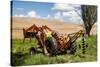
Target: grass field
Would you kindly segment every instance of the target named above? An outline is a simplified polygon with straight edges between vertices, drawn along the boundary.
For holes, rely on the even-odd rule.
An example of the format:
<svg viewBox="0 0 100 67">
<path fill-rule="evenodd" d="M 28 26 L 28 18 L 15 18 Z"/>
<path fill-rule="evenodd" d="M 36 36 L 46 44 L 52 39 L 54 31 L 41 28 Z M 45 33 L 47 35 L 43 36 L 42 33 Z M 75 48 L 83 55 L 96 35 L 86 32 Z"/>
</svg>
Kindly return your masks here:
<svg viewBox="0 0 100 67">
<path fill-rule="evenodd" d="M 57 55 L 56 57 L 54 56 L 50 57 L 52 56 L 45 56 L 41 51 L 43 50 L 39 49 L 36 49 L 39 51 L 33 55 L 29 55 L 29 48 L 33 46 L 36 47 L 38 47 L 37 43 L 38 43 L 36 39 L 35 38 L 31 41 L 33 42 L 29 42 L 29 40 L 26 40 L 24 44 L 22 39 L 13 39 L 12 42 L 12 65 L 30 65 L 45 64 L 50 64 L 65 63 L 70 63 L 79 62 L 83 62 L 96 61 L 97 59 L 97 36 L 95 35 L 93 35 L 87 38 L 86 39 L 86 43 L 88 43 L 88 48 L 86 50 L 86 54 L 82 54 L 82 49 L 80 49 L 77 47 L 78 49 L 77 50 L 75 54 L 73 55 L 69 54 Z M 80 44 L 81 44 L 81 42 L 79 39 L 77 42 L 77 46 Z"/>
</svg>

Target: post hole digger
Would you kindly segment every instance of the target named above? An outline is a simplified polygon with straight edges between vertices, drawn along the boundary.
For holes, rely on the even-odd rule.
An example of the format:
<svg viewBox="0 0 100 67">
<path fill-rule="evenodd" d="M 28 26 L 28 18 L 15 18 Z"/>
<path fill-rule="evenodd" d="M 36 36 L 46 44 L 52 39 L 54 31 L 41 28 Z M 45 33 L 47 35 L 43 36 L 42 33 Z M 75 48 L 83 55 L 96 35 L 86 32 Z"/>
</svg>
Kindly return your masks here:
<svg viewBox="0 0 100 67">
<path fill-rule="evenodd" d="M 84 35 L 84 32 L 81 30 L 75 33 L 72 33 L 65 36 L 66 35 L 59 35 L 58 33 L 51 29 L 47 26 L 46 25 L 41 27 L 37 27 L 36 25 L 32 25 L 34 26 L 30 28 L 30 31 L 31 33 L 38 32 L 34 34 L 34 38 L 35 36 L 38 41 L 38 45 L 40 45 L 40 47 L 43 51 L 45 55 L 55 55 L 65 53 L 69 53 L 74 54 L 76 51 L 77 47 L 75 43 L 76 40 L 83 35 Z M 30 38 L 32 34 L 27 34 L 29 35 L 25 34 L 24 35 L 25 37 L 25 35 L 30 37 L 28 38 Z M 24 33 L 26 32 L 23 32 L 23 34 Z M 27 32 L 29 31 L 25 31 Z"/>
<path fill-rule="evenodd" d="M 76 51 L 77 47 L 75 43 L 76 40 L 80 37 L 84 35 L 84 32 L 81 30 L 75 33 L 72 33 L 65 36 L 61 36 L 56 33 L 53 34 L 53 37 L 56 39 L 58 48 L 58 54 L 67 53 L 69 53 L 74 54 Z"/>
</svg>

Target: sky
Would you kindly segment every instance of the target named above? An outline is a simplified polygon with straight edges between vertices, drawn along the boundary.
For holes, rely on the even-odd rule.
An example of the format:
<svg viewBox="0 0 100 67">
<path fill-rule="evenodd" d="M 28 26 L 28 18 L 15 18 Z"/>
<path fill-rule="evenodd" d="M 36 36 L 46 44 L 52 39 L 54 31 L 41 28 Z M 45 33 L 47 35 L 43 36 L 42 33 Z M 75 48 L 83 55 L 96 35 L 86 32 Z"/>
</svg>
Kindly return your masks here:
<svg viewBox="0 0 100 67">
<path fill-rule="evenodd" d="M 59 3 L 54 3 L 40 2 L 28 1 L 24 1 L 12 0 L 12 8 L 11 6 L 12 10 L 12 16 L 19 17 L 26 17 L 35 18 L 33 17 L 38 18 L 49 19 L 53 19 L 62 21 L 67 22 L 74 22 L 78 23 L 82 22 L 81 15 L 81 10 L 80 5 L 71 4 Z"/>
</svg>

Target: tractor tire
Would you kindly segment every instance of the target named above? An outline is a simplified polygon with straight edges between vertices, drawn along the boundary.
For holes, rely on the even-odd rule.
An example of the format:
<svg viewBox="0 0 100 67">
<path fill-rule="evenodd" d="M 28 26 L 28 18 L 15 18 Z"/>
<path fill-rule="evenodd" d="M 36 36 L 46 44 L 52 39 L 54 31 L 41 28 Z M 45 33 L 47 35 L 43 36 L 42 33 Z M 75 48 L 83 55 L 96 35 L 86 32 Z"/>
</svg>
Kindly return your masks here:
<svg viewBox="0 0 100 67">
<path fill-rule="evenodd" d="M 58 48 L 56 39 L 53 37 L 49 37 L 51 38 L 47 38 L 46 43 L 46 47 L 49 48 L 48 53 L 49 51 L 50 55 L 55 55 L 55 57 L 58 53 Z"/>
<path fill-rule="evenodd" d="M 71 54 L 75 54 L 77 47 L 75 43 L 73 43 L 73 45 L 72 43 L 70 47 L 67 51 L 67 53 Z"/>
</svg>

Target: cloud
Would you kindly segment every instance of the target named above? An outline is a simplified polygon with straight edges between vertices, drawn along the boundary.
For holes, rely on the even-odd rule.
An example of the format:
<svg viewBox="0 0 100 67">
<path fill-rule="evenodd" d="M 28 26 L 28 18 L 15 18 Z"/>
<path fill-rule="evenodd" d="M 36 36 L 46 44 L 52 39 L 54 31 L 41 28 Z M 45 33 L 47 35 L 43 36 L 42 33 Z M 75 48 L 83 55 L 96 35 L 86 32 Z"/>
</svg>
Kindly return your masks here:
<svg viewBox="0 0 100 67">
<path fill-rule="evenodd" d="M 27 17 L 34 18 L 32 17 L 41 18 L 41 16 L 37 15 L 37 13 L 36 12 L 32 10 L 32 11 L 27 12 L 26 15 L 22 14 L 17 14 L 13 16 L 18 17 Z"/>
<path fill-rule="evenodd" d="M 27 17 L 25 15 L 21 14 L 17 15 L 16 13 L 15 17 Z"/>
<path fill-rule="evenodd" d="M 40 18 L 42 17 L 38 15 L 35 17 Z"/>
<path fill-rule="evenodd" d="M 62 11 L 57 13 L 56 13 L 54 17 L 57 19 L 64 19 L 65 21 L 76 22 L 81 22 L 81 17 L 78 15 L 82 15 L 81 14 L 80 10 L 81 11 L 80 5 L 70 4 L 59 3 L 55 3 L 51 9 L 53 10 Z M 67 18 L 67 19 L 66 20 L 66 18 Z"/>
<path fill-rule="evenodd" d="M 64 21 L 63 17 L 61 12 L 58 12 L 54 14 L 54 19 L 61 21 Z"/>
<path fill-rule="evenodd" d="M 68 4 L 55 3 L 53 7 L 50 9 L 54 10 L 58 10 L 69 11 L 74 10 L 74 7 L 72 5 Z"/>
<path fill-rule="evenodd" d="M 70 21 L 80 23 L 78 22 L 82 22 L 82 19 L 79 17 L 70 17 L 69 20 Z"/>
<path fill-rule="evenodd" d="M 44 19 L 52 19 L 51 15 L 48 14 L 46 17 L 41 17 Z"/>
<path fill-rule="evenodd" d="M 54 14 L 54 18 L 57 19 L 61 19 L 61 12 L 58 12 Z"/>
<path fill-rule="evenodd" d="M 70 11 L 68 12 L 63 12 L 62 15 L 65 16 L 77 17 L 79 15 L 74 11 Z"/>
<path fill-rule="evenodd" d="M 47 17 L 48 19 L 52 17 L 48 14 Z"/>
<path fill-rule="evenodd" d="M 69 11 L 71 12 L 64 12 L 61 14 L 65 17 L 68 17 L 67 20 L 73 22 L 82 22 L 82 20 L 80 16 L 74 11 Z"/>
<path fill-rule="evenodd" d="M 37 15 L 35 11 L 30 11 L 27 13 L 27 17 L 36 17 Z"/>
</svg>

